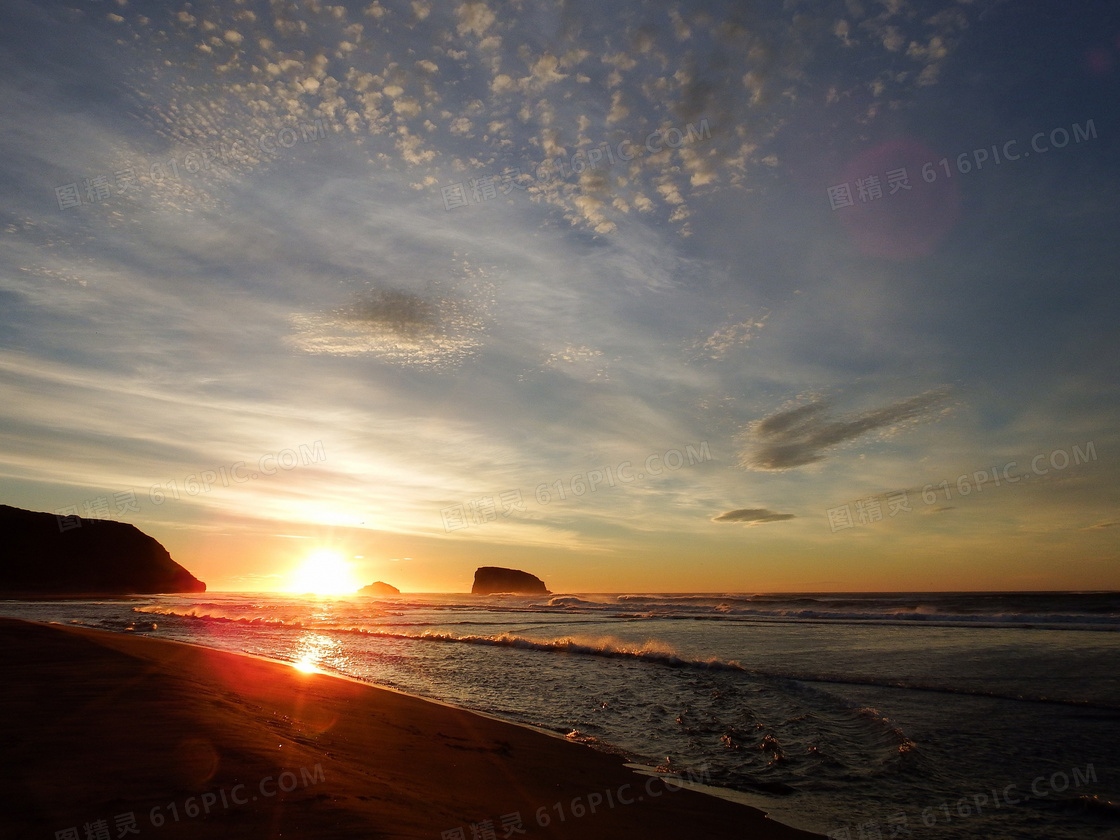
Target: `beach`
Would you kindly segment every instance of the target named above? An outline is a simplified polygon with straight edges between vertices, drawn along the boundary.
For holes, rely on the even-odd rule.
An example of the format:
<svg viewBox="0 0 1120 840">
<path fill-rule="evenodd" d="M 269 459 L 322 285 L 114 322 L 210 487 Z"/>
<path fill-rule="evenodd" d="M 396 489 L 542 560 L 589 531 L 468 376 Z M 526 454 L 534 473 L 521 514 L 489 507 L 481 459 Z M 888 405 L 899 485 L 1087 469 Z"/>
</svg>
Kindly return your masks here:
<svg viewBox="0 0 1120 840">
<path fill-rule="evenodd" d="M 1120 226 L 1120 1 L 921 0 L 622 3 L 469 0 L 33 2 L 4 3 L 0 99 L 18 120 L 0 142 L 0 736 L 0 840 L 243 840 L 421 838 L 425 840 L 771 840 L 1120 840 Z"/>
<path fill-rule="evenodd" d="M 426 838 L 489 837 L 610 838 L 702 837 L 807 838 L 818 836 L 785 827 L 756 810 L 684 788 L 670 779 L 635 774 L 619 758 L 528 728 L 355 681 L 254 658 L 171 641 L 0 619 L 0 657 L 8 682 L 0 702 L 6 733 L 0 811 L 6 838 L 84 837 L 103 828 L 107 835 L 171 838 Z"/>
</svg>

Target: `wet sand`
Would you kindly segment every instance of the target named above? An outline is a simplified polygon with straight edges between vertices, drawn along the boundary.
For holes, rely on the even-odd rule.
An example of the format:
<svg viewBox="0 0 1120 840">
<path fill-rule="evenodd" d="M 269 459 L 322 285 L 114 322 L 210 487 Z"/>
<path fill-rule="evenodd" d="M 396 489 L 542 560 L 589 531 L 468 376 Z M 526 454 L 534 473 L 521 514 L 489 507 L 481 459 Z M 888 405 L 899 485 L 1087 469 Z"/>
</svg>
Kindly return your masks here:
<svg viewBox="0 0 1120 840">
<path fill-rule="evenodd" d="M 427 840 L 491 838 L 724 838 L 774 840 L 818 837 L 774 822 L 755 809 L 678 787 L 670 778 L 641 776 L 622 766 L 622 760 L 549 735 L 415 697 L 324 674 L 305 673 L 287 665 L 153 638 L 0 619 L 0 653 L 5 685 L 0 697 L 4 762 L 0 767 L 0 837 L 82 840 L 104 820 L 105 836 L 131 838 L 252 840 L 270 838 L 423 838 Z"/>
</svg>

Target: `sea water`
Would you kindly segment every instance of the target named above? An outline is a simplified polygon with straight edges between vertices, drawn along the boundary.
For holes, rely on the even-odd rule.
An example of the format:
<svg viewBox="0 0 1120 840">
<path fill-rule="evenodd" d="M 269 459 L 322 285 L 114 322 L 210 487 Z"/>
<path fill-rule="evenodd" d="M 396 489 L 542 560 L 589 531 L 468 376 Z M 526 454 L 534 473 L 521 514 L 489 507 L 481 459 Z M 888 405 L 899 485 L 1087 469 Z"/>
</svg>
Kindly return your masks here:
<svg viewBox="0 0 1120 840">
<path fill-rule="evenodd" d="M 779 821 L 847 840 L 942 838 L 1120 838 L 1120 596 L 1090 593 L 777 595 L 722 594 L 700 595 L 649 594 L 514 596 L 417 595 L 388 598 L 329 598 L 247 593 L 71 602 L 0 602 L 0 614 L 156 636 L 277 659 L 299 667 L 339 673 L 547 730 L 661 769 L 690 772 L 725 795 L 761 807 Z"/>
</svg>

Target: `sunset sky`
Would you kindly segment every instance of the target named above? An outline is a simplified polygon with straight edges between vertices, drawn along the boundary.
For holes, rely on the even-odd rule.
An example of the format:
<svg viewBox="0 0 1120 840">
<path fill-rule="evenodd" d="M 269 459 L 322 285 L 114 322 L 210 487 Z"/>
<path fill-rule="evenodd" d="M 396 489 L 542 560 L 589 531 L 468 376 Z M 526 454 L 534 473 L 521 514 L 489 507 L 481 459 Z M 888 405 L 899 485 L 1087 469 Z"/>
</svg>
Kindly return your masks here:
<svg viewBox="0 0 1120 840">
<path fill-rule="evenodd" d="M 214 590 L 285 589 L 303 558 L 327 548 L 351 560 L 356 581 L 385 580 L 406 591 L 467 591 L 476 565 L 512 565 L 540 575 L 553 591 L 1120 589 L 1119 107 L 1120 17 L 1112 2 L 1054 3 L 874 1 L 733 3 L 367 2 L 8 2 L 0 38 L 0 96 L 7 119 L 0 146 L 0 504 L 133 522 Z"/>
</svg>

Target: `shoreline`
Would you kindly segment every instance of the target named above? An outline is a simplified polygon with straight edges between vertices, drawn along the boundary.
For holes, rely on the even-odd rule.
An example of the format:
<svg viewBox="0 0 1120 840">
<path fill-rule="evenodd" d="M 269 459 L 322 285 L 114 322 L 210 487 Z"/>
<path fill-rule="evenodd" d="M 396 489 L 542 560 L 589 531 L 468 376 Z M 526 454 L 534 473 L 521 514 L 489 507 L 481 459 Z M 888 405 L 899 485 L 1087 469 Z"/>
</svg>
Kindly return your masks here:
<svg viewBox="0 0 1120 840">
<path fill-rule="evenodd" d="M 308 673 L 276 661 L 172 641 L 92 629 L 0 618 L 0 657 L 10 681 L 0 703 L 7 729 L 0 818 L 19 837 L 51 839 L 72 828 L 80 838 L 103 821 L 113 837 L 129 826 L 141 837 L 166 838 L 427 838 L 433 840 L 485 837 L 611 838 L 679 836 L 805 840 L 821 836 L 773 822 L 760 810 L 694 790 L 672 778 L 628 770 L 621 757 L 599 752 L 552 733 L 330 673 Z"/>
</svg>

